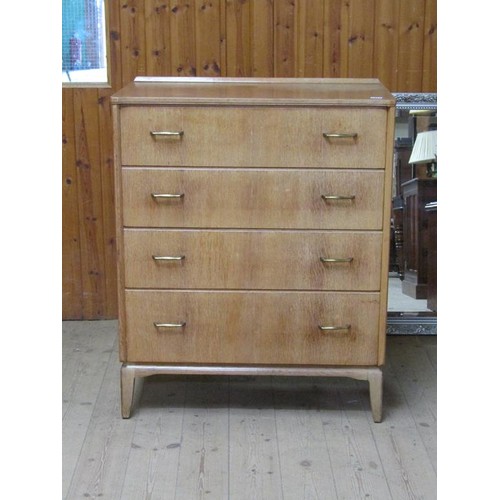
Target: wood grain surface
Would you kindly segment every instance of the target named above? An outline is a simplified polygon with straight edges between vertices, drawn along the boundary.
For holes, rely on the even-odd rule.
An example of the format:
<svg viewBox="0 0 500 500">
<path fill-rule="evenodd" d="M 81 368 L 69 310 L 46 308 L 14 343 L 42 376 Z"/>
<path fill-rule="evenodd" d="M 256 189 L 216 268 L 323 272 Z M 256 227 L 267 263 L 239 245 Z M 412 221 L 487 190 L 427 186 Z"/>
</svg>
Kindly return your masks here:
<svg viewBox="0 0 500 500">
<path fill-rule="evenodd" d="M 199 1 L 194 2 L 149 0 L 142 2 L 132 0 L 126 3 L 106 2 L 110 77 L 108 88 L 101 89 L 65 86 L 62 91 L 63 133 L 63 218 L 62 222 L 63 252 L 63 319 L 115 318 L 117 307 L 114 258 L 116 251 L 112 237 L 112 228 L 107 215 L 113 211 L 112 182 L 107 174 L 112 133 L 109 104 L 102 101 L 139 75 L 183 76 L 336 77 L 376 77 L 393 92 L 435 92 L 437 87 L 437 0 L 421 0 L 414 2 L 380 0 L 374 3 L 363 0 L 353 0 L 347 3 L 340 0 L 289 1 L 285 0 L 258 0 L 243 2 L 239 0 Z M 82 134 L 82 115 L 91 129 Z M 86 165 L 87 175 L 81 175 L 81 165 Z"/>
</svg>

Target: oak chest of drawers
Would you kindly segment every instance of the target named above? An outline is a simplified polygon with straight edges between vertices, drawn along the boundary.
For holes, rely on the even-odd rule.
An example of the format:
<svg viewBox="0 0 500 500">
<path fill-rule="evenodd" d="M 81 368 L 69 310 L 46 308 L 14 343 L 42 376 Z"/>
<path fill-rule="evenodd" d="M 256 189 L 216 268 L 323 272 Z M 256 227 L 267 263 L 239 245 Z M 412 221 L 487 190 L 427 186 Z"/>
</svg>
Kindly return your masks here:
<svg viewBox="0 0 500 500">
<path fill-rule="evenodd" d="M 374 420 L 381 421 L 382 378 L 385 344 L 394 111 L 394 99 L 376 79 L 325 79 L 139 78 L 112 97 L 115 138 L 116 197 L 122 416 L 130 416 L 135 379 L 154 374 L 249 374 L 345 376 L 368 380 Z"/>
</svg>

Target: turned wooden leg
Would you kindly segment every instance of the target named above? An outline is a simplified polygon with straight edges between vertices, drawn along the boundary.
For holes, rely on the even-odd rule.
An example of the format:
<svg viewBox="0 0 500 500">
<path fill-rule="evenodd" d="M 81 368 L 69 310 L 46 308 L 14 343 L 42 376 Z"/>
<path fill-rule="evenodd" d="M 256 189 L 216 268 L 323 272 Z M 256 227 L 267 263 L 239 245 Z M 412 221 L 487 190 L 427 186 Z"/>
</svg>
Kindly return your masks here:
<svg viewBox="0 0 500 500">
<path fill-rule="evenodd" d="M 130 417 L 134 393 L 135 379 L 135 369 L 126 365 L 122 365 L 121 370 L 121 408 L 122 418 L 128 418 Z"/>
<path fill-rule="evenodd" d="M 378 368 L 369 372 L 368 377 L 372 414 L 374 422 L 378 423 L 382 421 L 382 407 L 383 385 L 383 374 L 381 369 Z"/>
</svg>

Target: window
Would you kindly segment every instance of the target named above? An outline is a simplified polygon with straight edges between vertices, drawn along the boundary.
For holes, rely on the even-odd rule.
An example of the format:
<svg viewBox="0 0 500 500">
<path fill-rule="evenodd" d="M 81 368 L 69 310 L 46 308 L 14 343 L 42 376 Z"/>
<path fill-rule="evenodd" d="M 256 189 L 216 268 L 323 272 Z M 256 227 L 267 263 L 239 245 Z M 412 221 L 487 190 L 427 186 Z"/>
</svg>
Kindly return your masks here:
<svg viewBox="0 0 500 500">
<path fill-rule="evenodd" d="M 63 0 L 62 5 L 62 81 L 68 83 L 104 83 L 108 82 L 106 51 L 106 32 L 104 0 Z"/>
</svg>

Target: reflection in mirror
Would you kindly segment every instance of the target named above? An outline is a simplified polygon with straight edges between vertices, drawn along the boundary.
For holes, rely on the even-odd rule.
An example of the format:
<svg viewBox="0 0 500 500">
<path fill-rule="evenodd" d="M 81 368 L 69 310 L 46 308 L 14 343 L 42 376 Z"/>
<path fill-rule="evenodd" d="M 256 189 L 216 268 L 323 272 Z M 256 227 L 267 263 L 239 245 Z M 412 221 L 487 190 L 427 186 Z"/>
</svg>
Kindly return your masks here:
<svg viewBox="0 0 500 500">
<path fill-rule="evenodd" d="M 389 273 L 388 322 L 388 333 L 429 334 L 436 334 L 437 301 L 436 296 L 436 240 L 437 196 L 437 157 L 435 139 L 437 128 L 437 94 L 396 94 L 396 112 L 391 223 L 391 245 Z"/>
</svg>

